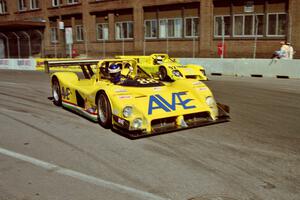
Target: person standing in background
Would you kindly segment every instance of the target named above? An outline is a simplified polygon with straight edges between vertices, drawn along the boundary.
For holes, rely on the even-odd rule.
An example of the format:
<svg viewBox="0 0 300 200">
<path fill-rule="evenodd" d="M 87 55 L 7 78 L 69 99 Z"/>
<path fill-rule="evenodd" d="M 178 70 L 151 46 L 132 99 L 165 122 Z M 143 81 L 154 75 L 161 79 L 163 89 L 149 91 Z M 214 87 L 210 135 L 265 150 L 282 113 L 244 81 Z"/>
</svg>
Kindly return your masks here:
<svg viewBox="0 0 300 200">
<path fill-rule="evenodd" d="M 288 45 L 288 52 L 287 50 L 288 54 L 288 58 L 290 59 L 293 59 L 293 56 L 295 52 L 294 51 L 293 46 L 292 48 L 291 43 L 287 42 L 286 45 Z"/>
<path fill-rule="evenodd" d="M 280 53 L 280 58 L 287 59 L 289 58 L 288 51 L 289 53 L 289 47 L 286 42 L 282 41 L 279 43 L 281 44 Z"/>
</svg>

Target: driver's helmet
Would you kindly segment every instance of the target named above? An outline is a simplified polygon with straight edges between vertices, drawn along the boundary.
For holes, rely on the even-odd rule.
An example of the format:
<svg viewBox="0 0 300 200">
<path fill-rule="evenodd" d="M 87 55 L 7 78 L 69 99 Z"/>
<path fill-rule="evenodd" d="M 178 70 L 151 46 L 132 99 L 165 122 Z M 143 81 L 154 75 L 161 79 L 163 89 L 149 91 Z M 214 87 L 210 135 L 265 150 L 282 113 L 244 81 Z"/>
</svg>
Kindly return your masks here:
<svg viewBox="0 0 300 200">
<path fill-rule="evenodd" d="M 108 72 L 110 76 L 112 82 L 116 83 L 120 81 L 121 75 L 121 69 L 119 65 L 115 64 L 111 64 L 108 68 Z"/>
<path fill-rule="evenodd" d="M 157 56 L 156 60 L 157 64 L 162 64 L 163 62 L 163 58 L 161 56 Z"/>
</svg>

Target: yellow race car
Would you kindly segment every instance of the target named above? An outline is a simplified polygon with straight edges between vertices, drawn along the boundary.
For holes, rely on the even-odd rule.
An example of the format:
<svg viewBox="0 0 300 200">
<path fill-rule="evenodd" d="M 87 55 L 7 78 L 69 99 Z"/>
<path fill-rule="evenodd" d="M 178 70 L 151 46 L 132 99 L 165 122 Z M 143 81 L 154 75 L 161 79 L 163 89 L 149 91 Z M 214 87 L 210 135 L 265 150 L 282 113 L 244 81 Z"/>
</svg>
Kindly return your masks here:
<svg viewBox="0 0 300 200">
<path fill-rule="evenodd" d="M 137 66 L 137 62 L 132 59 L 107 59 L 98 61 L 97 60 L 67 61 L 47 61 L 45 64 L 47 72 L 53 67 L 78 65 L 82 70 L 81 76 L 74 72 L 55 72 L 51 74 L 51 82 L 53 101 L 55 105 L 62 106 L 79 113 L 107 128 L 113 128 L 130 137 L 137 137 L 188 128 L 228 121 L 228 117 L 229 107 L 216 102 L 209 88 L 205 84 L 200 81 L 192 79 L 182 79 L 172 82 L 163 82 L 154 79 L 146 72 L 141 68 Z"/>
<path fill-rule="evenodd" d="M 149 56 L 116 56 L 116 58 L 128 58 L 135 59 L 138 63 L 139 67 L 140 67 L 155 78 L 159 78 L 162 81 L 171 81 L 183 79 L 194 79 L 203 81 L 208 80 L 205 73 L 205 69 L 201 66 L 192 64 L 183 65 L 179 63 L 177 59 L 173 58 L 171 58 L 166 54 L 153 54 Z"/>
</svg>

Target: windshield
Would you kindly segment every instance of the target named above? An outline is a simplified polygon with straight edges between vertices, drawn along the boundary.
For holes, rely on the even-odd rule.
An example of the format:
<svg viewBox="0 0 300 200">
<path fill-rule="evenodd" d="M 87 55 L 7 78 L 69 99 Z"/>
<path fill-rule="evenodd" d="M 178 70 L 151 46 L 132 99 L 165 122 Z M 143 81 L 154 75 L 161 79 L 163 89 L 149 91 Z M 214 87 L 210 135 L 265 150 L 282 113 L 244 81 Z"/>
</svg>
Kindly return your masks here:
<svg viewBox="0 0 300 200">
<path fill-rule="evenodd" d="M 107 79 L 111 81 L 113 83 L 119 85 L 125 86 L 144 87 L 150 87 L 163 86 L 164 84 L 158 80 L 153 79 L 153 77 L 146 72 L 140 67 L 136 65 L 136 61 L 132 62 L 128 61 L 113 60 L 108 62 L 103 62 L 101 66 L 100 67 L 100 75 L 102 79 Z"/>
</svg>

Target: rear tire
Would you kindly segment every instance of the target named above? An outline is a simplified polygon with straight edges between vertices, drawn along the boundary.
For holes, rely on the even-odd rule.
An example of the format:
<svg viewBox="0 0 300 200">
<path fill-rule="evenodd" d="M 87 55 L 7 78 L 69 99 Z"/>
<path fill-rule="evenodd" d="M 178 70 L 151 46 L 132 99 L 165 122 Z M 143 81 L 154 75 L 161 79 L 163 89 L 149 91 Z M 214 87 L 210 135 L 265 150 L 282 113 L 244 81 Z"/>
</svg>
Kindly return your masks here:
<svg viewBox="0 0 300 200">
<path fill-rule="evenodd" d="M 53 103 L 57 106 L 61 106 L 62 104 L 62 99 L 60 86 L 59 82 L 57 78 L 53 78 L 52 83 L 52 89 Z"/>
<path fill-rule="evenodd" d="M 97 103 L 98 119 L 99 124 L 103 127 L 108 129 L 112 127 L 112 117 L 111 106 L 109 100 L 107 96 L 104 92 L 100 92 L 100 93 L 97 99 Z"/>
</svg>

